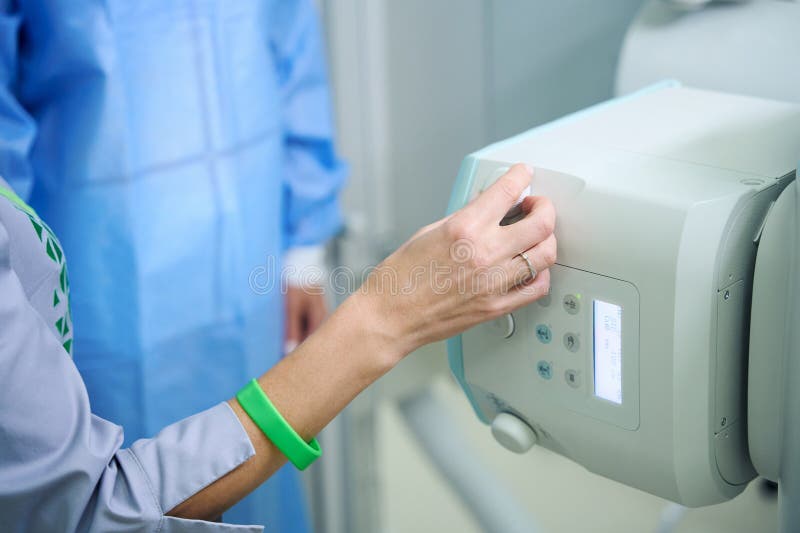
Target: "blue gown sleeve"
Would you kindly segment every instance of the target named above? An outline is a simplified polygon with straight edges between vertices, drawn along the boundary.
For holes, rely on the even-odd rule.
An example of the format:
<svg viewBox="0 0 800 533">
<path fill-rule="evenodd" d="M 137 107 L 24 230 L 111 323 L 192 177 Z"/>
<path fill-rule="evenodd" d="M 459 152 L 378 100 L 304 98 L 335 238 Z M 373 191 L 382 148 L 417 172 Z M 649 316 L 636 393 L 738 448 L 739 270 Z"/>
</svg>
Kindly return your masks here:
<svg viewBox="0 0 800 533">
<path fill-rule="evenodd" d="M 288 248 L 322 244 L 341 228 L 341 217 L 337 195 L 345 182 L 346 166 L 338 157 L 334 145 L 333 124 L 322 37 L 318 16 L 312 0 L 276 1 L 271 22 L 271 45 L 276 64 L 281 97 L 285 146 L 284 197 L 285 205 L 284 232 Z"/>
<path fill-rule="evenodd" d="M 34 120 L 15 97 L 14 90 L 18 81 L 20 32 L 22 24 L 15 0 L 0 0 L 0 173 L 23 200 L 28 200 L 33 184 L 33 171 L 28 157 L 36 135 L 36 128 Z"/>
<path fill-rule="evenodd" d="M 165 512 L 244 462 L 255 453 L 248 436 L 228 404 L 224 403 L 167 427 L 155 438 L 136 441 L 129 449 L 122 449 L 123 435 L 122 428 L 91 414 L 86 390 L 77 369 L 53 332 L 30 302 L 10 259 L 11 228 L 0 219 L 0 532 L 96 531 L 157 532 L 261 532 L 261 527 L 229 525 L 163 516 Z"/>
</svg>

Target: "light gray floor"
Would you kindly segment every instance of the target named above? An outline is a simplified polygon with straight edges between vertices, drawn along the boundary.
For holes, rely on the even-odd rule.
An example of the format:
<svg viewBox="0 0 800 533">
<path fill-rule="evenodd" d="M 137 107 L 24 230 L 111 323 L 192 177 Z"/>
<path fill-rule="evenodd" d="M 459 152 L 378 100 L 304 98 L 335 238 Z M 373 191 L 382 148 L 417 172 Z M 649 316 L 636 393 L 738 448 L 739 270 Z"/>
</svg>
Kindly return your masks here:
<svg viewBox="0 0 800 533">
<path fill-rule="evenodd" d="M 445 375 L 434 380 L 435 394 L 448 406 L 468 439 L 481 456 L 515 492 L 547 533 L 574 532 L 615 533 L 638 532 L 654 532 L 667 501 L 592 474 L 581 467 L 540 447 L 520 457 L 497 446 L 486 427 L 477 421 L 461 393 Z M 431 466 L 409 434 L 401 416 L 391 402 L 386 401 L 379 406 L 378 439 L 379 471 L 381 475 L 381 511 L 384 530 L 389 533 L 412 532 L 479 532 L 478 528 L 467 512 Z M 776 531 L 776 503 L 760 496 L 757 485 L 753 483 L 744 493 L 732 501 L 711 507 L 689 510 L 677 529 L 676 533 L 747 533 Z"/>
</svg>

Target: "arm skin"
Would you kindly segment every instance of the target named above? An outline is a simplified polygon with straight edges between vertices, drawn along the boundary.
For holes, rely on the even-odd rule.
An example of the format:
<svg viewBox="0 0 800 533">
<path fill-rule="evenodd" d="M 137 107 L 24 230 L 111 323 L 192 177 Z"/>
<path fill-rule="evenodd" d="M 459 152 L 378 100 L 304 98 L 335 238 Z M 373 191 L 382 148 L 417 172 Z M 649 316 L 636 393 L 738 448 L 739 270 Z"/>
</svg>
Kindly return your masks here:
<svg viewBox="0 0 800 533">
<path fill-rule="evenodd" d="M 401 357 L 402 349 L 379 332 L 366 329 L 360 319 L 367 310 L 360 310 L 361 302 L 352 299 L 346 301 L 314 335 L 259 379 L 260 384 L 278 410 L 292 427 L 307 441 L 319 432 L 360 392 L 390 369 Z M 267 438 L 243 410 L 234 398 L 229 403 L 245 428 L 256 451 L 255 456 L 238 468 L 172 510 L 168 514 L 185 518 L 213 519 L 262 483 L 286 462 L 286 458 Z"/>
<path fill-rule="evenodd" d="M 370 275 L 362 288 L 346 300 L 326 322 L 291 354 L 259 378 L 259 383 L 278 410 L 304 439 L 309 440 L 320 431 L 359 393 L 398 363 L 404 356 L 425 344 L 449 337 L 483 321 L 495 318 L 534 301 L 548 292 L 549 286 L 549 268 L 555 261 L 556 242 L 552 234 L 556 217 L 551 204 L 545 198 L 527 197 L 522 204 L 527 216 L 515 225 L 501 227 L 498 223 L 530 182 L 531 170 L 516 164 L 509 172 L 478 198 L 450 217 L 424 228 L 380 265 L 378 271 L 394 273 L 400 290 L 386 290 L 376 272 Z M 185 518 L 215 518 L 267 479 L 286 461 L 285 457 L 254 424 L 234 398 L 228 401 L 248 433 L 257 454 L 243 464 L 174 508 L 168 514 Z M 468 284 L 487 268 L 495 268 L 507 275 L 501 282 L 496 276 L 474 286 Z M 527 265 L 516 255 L 526 250 L 540 275 L 530 281 Z M 466 244 L 471 252 L 465 255 L 453 250 Z M 435 269 L 436 283 L 427 282 Z M 414 282 L 414 290 L 402 290 Z M 464 292 L 459 286 L 473 287 Z"/>
</svg>

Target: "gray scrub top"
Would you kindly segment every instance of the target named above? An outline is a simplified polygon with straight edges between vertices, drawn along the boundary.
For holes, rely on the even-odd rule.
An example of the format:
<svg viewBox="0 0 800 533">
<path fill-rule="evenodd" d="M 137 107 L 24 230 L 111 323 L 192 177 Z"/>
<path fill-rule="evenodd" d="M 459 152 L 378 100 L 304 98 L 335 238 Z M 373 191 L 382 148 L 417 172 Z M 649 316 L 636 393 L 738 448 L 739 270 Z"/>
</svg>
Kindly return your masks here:
<svg viewBox="0 0 800 533">
<path fill-rule="evenodd" d="M 256 452 L 237 417 L 225 402 L 165 428 L 154 438 L 135 441 L 129 449 L 122 449 L 123 428 L 92 414 L 84 383 L 71 358 L 72 338 L 68 301 L 69 289 L 65 258 L 56 238 L 34 212 L 22 203 L 0 194 L 0 532 L 54 532 L 69 531 L 126 532 L 262 532 L 261 526 L 240 526 L 168 517 L 163 514 L 244 462 Z M 9 188 L 0 178 L 0 188 Z"/>
</svg>

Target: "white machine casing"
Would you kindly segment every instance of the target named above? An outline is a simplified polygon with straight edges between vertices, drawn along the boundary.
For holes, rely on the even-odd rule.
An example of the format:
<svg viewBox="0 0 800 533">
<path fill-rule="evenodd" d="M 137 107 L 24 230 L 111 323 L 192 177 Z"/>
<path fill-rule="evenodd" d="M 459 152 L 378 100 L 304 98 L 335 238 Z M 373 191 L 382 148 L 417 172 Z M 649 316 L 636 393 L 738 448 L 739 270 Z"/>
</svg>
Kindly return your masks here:
<svg viewBox="0 0 800 533">
<path fill-rule="evenodd" d="M 448 342 L 450 366 L 481 420 L 490 424 L 500 412 L 513 415 L 534 430 L 538 444 L 574 460 L 591 471 L 691 507 L 724 501 L 737 495 L 755 475 L 747 450 L 747 351 L 754 264 L 762 225 L 774 200 L 794 178 L 800 146 L 800 107 L 790 104 L 681 87 L 669 82 L 586 110 L 480 150 L 464 159 L 451 200 L 450 212 L 464 205 L 513 164 L 521 161 L 534 167 L 533 194 L 551 197 L 557 211 L 558 262 L 551 270 L 551 295 L 498 321 L 475 327 Z M 621 309 L 621 404 L 597 396 L 595 388 L 595 301 Z"/>
</svg>

